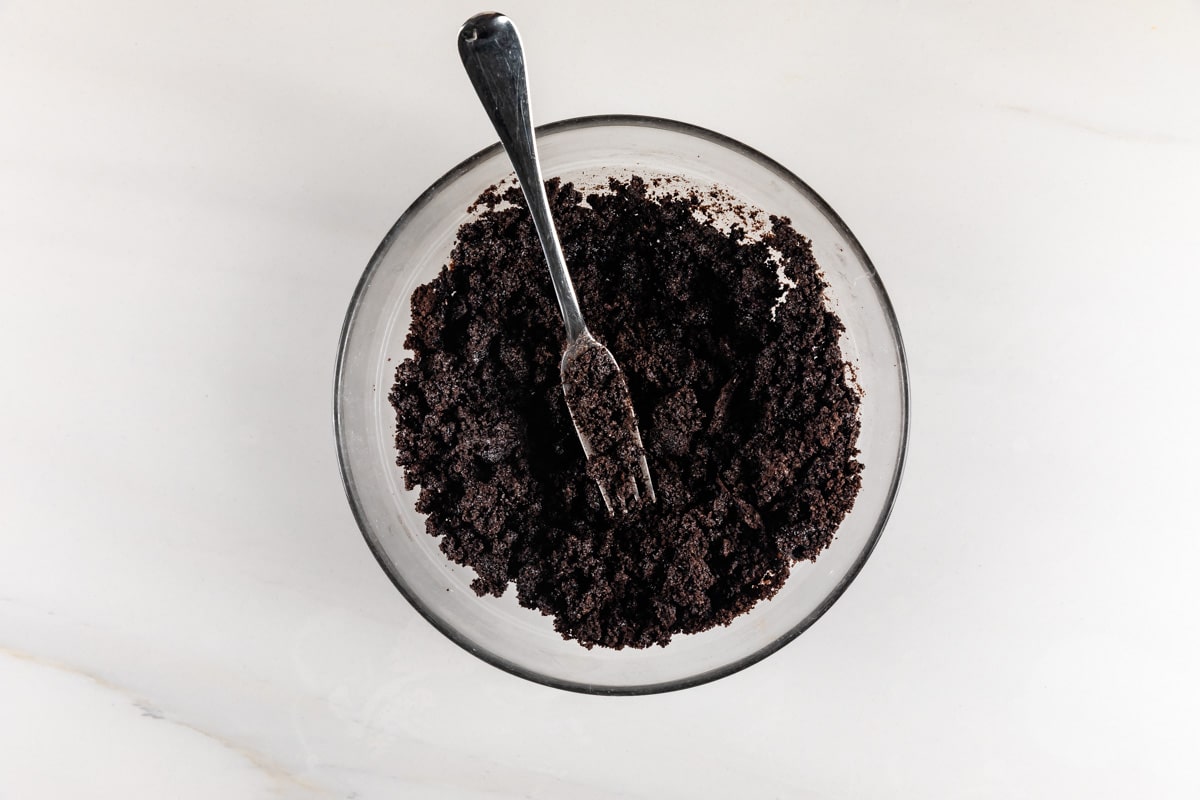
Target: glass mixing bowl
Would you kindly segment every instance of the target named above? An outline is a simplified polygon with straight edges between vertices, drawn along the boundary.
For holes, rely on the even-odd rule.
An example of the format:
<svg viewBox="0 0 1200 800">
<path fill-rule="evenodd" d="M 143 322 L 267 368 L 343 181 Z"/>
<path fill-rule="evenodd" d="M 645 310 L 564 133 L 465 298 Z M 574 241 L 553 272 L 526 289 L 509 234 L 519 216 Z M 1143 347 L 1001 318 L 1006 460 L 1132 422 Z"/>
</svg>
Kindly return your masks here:
<svg viewBox="0 0 1200 800">
<path fill-rule="evenodd" d="M 545 616 L 519 606 L 511 589 L 501 598 L 476 596 L 469 586 L 474 573 L 446 559 L 413 506 L 418 492 L 405 490 L 393 447 L 395 418 L 387 399 L 397 363 L 410 354 L 402 345 L 411 320 L 410 298 L 414 288 L 431 280 L 448 260 L 459 226 L 471 218 L 466 210 L 484 189 L 509 177 L 512 167 L 498 143 L 456 166 L 420 196 L 389 231 L 367 267 L 353 295 L 342 332 L 336 372 L 335 427 L 342 476 L 353 513 L 372 552 L 398 589 L 431 624 L 467 651 L 518 676 L 568 690 L 604 694 L 640 694 L 684 688 L 726 676 L 773 653 L 812 625 L 846 589 L 867 560 L 887 521 L 900 480 L 908 431 L 908 385 L 904 351 L 893 310 L 873 265 L 846 225 L 812 189 L 782 166 L 745 145 L 702 128 L 663 119 L 629 116 L 604 116 L 566 120 L 537 130 L 543 173 L 585 186 L 603 185 L 609 175 L 673 176 L 700 188 L 718 185 L 743 203 L 791 219 L 796 230 L 811 238 L 814 254 L 829 284 L 828 298 L 847 329 L 841 345 L 862 389 L 860 459 L 864 466 L 862 491 L 831 545 L 814 563 L 799 563 L 779 593 L 728 625 L 698 634 L 677 635 L 668 646 L 639 650 L 588 649 L 560 637 Z"/>
</svg>

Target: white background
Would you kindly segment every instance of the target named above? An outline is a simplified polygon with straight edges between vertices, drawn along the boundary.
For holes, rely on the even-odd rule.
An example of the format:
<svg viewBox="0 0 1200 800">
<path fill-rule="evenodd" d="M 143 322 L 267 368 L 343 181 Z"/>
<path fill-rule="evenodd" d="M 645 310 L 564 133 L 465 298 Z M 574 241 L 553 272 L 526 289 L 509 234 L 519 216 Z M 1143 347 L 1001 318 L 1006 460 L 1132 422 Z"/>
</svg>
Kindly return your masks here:
<svg viewBox="0 0 1200 800">
<path fill-rule="evenodd" d="M 581 697 L 514 679 L 459 650 L 418 617 L 375 564 L 353 523 L 339 483 L 331 425 L 332 373 L 340 321 L 360 272 L 391 223 L 440 173 L 495 139 L 456 58 L 456 27 L 480 6 L 463 2 L 0 2 L 0 798 L 943 798 L 1200 797 L 1200 608 L 1196 393 L 1200 235 L 1200 4 L 1194 0 L 667 2 L 509 2 L 531 58 L 535 122 L 613 111 L 659 115 L 707 126 L 761 149 L 803 177 L 841 213 L 878 266 L 898 311 L 911 362 L 914 416 L 907 473 L 891 524 L 859 580 L 813 629 L 765 662 L 712 685 L 645 699 Z"/>
</svg>

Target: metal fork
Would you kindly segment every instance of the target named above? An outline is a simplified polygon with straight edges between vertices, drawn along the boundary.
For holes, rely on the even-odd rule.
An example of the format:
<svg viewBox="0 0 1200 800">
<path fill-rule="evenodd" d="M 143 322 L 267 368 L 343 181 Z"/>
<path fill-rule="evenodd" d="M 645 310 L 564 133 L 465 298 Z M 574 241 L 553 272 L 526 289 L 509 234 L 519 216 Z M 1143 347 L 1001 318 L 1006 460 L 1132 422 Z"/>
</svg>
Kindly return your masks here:
<svg viewBox="0 0 1200 800">
<path fill-rule="evenodd" d="M 611 514 L 620 515 L 636 506 L 644 494 L 653 503 L 655 494 L 627 384 L 611 352 L 591 335 L 584 321 L 561 248 L 544 187 L 530 115 L 526 68 L 519 35 L 511 20 L 498 12 L 474 15 L 461 28 L 458 39 L 459 54 L 472 83 L 512 163 L 529 208 L 548 266 L 566 329 L 567 345 L 559 369 L 568 409 L 589 464 L 589 474 L 596 479 L 606 506 Z"/>
</svg>

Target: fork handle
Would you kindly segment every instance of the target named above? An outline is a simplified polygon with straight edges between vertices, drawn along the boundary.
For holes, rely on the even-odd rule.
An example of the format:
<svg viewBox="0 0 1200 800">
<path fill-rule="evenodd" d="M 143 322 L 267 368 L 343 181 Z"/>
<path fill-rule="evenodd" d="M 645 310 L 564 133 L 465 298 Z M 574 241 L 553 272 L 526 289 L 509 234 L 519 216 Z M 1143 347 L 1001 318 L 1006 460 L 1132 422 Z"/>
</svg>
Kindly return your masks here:
<svg viewBox="0 0 1200 800">
<path fill-rule="evenodd" d="M 470 79 L 511 161 L 527 202 L 550 272 L 557 299 L 565 324 L 568 344 L 573 343 L 587 331 L 552 218 L 540 168 L 530 113 L 525 63 L 519 35 L 511 20 L 498 12 L 475 15 L 462 26 L 458 38 L 459 54 Z"/>
</svg>

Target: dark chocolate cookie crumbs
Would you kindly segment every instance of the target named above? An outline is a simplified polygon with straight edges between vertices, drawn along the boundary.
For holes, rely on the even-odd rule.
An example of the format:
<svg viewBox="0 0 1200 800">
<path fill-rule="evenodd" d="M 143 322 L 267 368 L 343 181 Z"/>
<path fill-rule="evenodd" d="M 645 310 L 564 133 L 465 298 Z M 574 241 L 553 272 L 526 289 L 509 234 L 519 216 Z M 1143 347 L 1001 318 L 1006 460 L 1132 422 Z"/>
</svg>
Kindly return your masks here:
<svg viewBox="0 0 1200 800">
<path fill-rule="evenodd" d="M 861 484 L 857 448 L 859 395 L 848 380 L 838 341 L 843 326 L 823 301 L 824 284 L 808 243 L 784 218 L 773 217 L 757 239 L 736 224 L 726 233 L 703 219 L 704 200 L 696 196 L 652 196 L 637 177 L 585 198 L 570 185 L 551 181 L 548 190 L 565 253 L 588 324 L 621 365 L 636 411 L 658 499 L 622 517 L 609 516 L 592 479 L 566 406 L 558 372 L 565 336 L 543 257 L 519 189 L 486 192 L 479 200 L 480 216 L 462 227 L 448 268 L 412 294 L 413 321 L 405 345 L 416 354 L 399 365 L 390 398 L 397 415 L 396 447 L 408 487 L 422 487 L 417 506 L 447 557 L 476 571 L 475 592 L 498 596 L 515 583 L 519 603 L 552 616 L 556 631 L 587 646 L 645 647 L 728 622 L 779 590 L 795 560 L 816 559 L 852 506 Z M 779 268 L 794 287 L 780 285 Z"/>
</svg>

